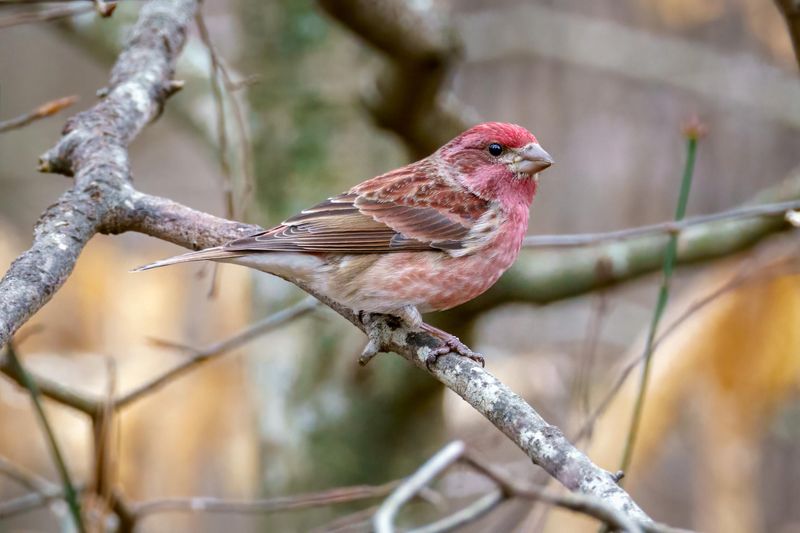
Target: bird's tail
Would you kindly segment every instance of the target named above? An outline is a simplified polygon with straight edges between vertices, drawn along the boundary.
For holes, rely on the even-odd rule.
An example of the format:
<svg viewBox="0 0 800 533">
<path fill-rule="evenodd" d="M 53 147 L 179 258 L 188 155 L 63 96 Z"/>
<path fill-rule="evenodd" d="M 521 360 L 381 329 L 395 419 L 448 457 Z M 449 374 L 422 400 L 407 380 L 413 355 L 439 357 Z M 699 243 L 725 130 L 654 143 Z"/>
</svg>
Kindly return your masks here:
<svg viewBox="0 0 800 533">
<path fill-rule="evenodd" d="M 181 263 L 208 260 L 222 260 L 229 259 L 241 256 L 242 252 L 233 252 L 224 250 L 223 247 L 216 247 L 188 253 L 168 258 L 161 260 L 135 268 L 130 272 L 139 272 Z"/>
</svg>

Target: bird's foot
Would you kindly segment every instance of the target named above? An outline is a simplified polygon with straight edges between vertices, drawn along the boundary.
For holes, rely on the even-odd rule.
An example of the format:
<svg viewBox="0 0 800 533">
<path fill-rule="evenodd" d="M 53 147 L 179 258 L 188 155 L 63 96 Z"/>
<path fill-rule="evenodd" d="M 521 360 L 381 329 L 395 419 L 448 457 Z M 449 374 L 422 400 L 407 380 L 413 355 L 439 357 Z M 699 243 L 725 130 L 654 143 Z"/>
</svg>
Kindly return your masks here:
<svg viewBox="0 0 800 533">
<path fill-rule="evenodd" d="M 448 353 L 453 352 L 461 356 L 469 359 L 484 367 L 485 361 L 482 355 L 472 350 L 462 342 L 458 337 L 440 329 L 425 323 L 421 323 L 421 329 L 427 332 L 436 338 L 442 341 L 442 345 L 436 348 L 432 349 L 425 362 L 428 368 L 437 361 L 439 357 Z"/>
<path fill-rule="evenodd" d="M 381 350 L 382 346 L 381 331 L 380 325 L 377 324 L 372 314 L 364 311 L 358 311 L 358 319 L 364 324 L 368 338 L 368 342 L 359 357 L 358 361 L 361 366 L 367 365 Z"/>
<path fill-rule="evenodd" d="M 387 327 L 393 329 L 403 326 L 413 329 L 419 328 L 432 336 L 441 342 L 440 346 L 431 349 L 425 361 L 426 366 L 429 370 L 439 357 L 451 352 L 467 358 L 484 367 L 485 361 L 482 355 L 472 350 L 457 337 L 445 331 L 420 321 L 418 326 L 413 324 L 407 324 L 402 317 L 358 311 L 358 318 L 365 327 L 365 331 L 368 337 L 368 341 L 359 358 L 359 364 L 365 366 L 379 353 L 383 351 L 386 331 Z"/>
</svg>

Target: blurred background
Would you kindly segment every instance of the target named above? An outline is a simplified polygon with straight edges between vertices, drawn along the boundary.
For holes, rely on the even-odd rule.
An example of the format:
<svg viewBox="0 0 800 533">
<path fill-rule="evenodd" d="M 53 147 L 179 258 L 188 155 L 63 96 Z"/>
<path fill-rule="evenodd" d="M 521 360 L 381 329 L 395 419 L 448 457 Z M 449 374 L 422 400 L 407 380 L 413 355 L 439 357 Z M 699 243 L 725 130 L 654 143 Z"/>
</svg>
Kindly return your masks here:
<svg viewBox="0 0 800 533">
<path fill-rule="evenodd" d="M 673 215 L 685 158 L 684 121 L 698 115 L 710 132 L 700 142 L 688 215 L 731 209 L 778 185 L 800 197 L 800 82 L 786 22 L 771 0 L 468 0 L 395 2 L 421 17 L 419 41 L 349 23 L 338 2 L 303 0 L 206 0 L 202 8 L 209 35 L 235 84 L 224 87 L 225 156 L 233 186 L 233 211 L 227 204 L 208 48 L 194 27 L 175 76 L 187 85 L 130 148 L 136 187 L 218 215 L 269 226 L 324 197 L 429 153 L 463 126 L 486 120 L 516 122 L 532 130 L 558 164 L 543 174 L 529 223 L 531 235 L 598 232 L 669 220 Z M 356 364 L 365 336 L 329 310 L 319 309 L 187 374 L 122 411 L 114 430 L 111 473 L 124 494 L 136 501 L 195 496 L 253 499 L 358 484 L 380 484 L 409 474 L 446 442 L 457 437 L 520 478 L 546 484 L 547 478 L 509 441 L 454 394 L 397 356 L 381 356 L 364 369 Z M 800 401 L 800 279 L 796 275 L 797 237 L 783 231 L 719 260 L 683 266 L 676 273 L 645 407 L 641 433 L 625 486 L 654 520 L 710 532 L 800 532 Z M 36 373 L 102 397 L 110 386 L 123 393 L 179 363 L 186 354 L 152 342 L 156 338 L 199 347 L 222 339 L 304 297 L 293 285 L 237 267 L 182 266 L 133 276 L 129 269 L 180 250 L 142 234 L 93 238 L 67 284 L 24 329 L 42 328 L 19 343 L 19 352 Z M 574 439 L 632 359 L 640 356 L 661 276 L 655 272 L 594 290 L 570 290 L 569 273 L 532 291 L 519 273 L 479 303 L 429 317 L 485 355 L 488 368 Z M 93 104 L 141 4 L 121 1 L 112 17 L 83 16 L 0 28 L 0 120 L 19 115 L 53 98 L 76 94 L 80 101 L 61 115 L 0 135 L 0 265 L 4 268 L 29 245 L 34 221 L 71 183 L 64 177 L 36 173 L 37 157 L 56 142 L 66 117 Z M 329 531 L 331 522 L 377 503 L 373 501 L 308 511 L 267 514 L 157 513 L 140 521 L 139 531 Z M 25 392 L 8 380 L 0 380 L 0 455 L 50 480 L 58 478 Z M 614 472 L 619 466 L 640 371 L 637 367 L 601 416 L 576 442 L 597 464 Z M 527 502 L 511 502 L 472 525 L 470 531 L 594 531 L 593 522 Z M 488 491 L 492 485 L 458 466 L 436 488 L 444 498 L 413 504 L 402 517 L 406 525 L 424 523 Z M 91 478 L 92 436 L 88 419 L 53 403 L 45 404 L 76 480 Z M 69 520 L 44 508 L 0 520 L 0 531 L 58 530 Z M 523 250 L 516 272 L 537 268 L 561 251 Z M 0 476 L 0 495 L 5 500 L 26 493 L 26 489 Z M 0 6 L 0 16 L 13 17 L 31 6 Z M 366 526 L 354 518 L 341 531 L 364 531 Z M 413 47 L 435 50 L 427 62 Z"/>
</svg>

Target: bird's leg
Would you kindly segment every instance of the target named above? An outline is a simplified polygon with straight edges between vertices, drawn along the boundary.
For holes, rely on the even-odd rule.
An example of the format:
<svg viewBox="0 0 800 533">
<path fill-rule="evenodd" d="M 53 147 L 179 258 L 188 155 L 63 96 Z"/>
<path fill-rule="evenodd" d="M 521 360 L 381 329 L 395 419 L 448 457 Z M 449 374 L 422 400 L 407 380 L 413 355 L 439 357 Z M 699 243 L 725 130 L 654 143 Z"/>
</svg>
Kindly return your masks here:
<svg viewBox="0 0 800 533">
<path fill-rule="evenodd" d="M 423 322 L 421 315 L 415 306 L 408 305 L 401 308 L 398 312 L 394 313 L 399 318 L 411 329 L 419 329 L 428 333 L 443 343 L 440 347 L 432 349 L 426 361 L 427 367 L 435 363 L 439 356 L 443 355 L 452 351 L 460 355 L 468 358 L 478 363 L 483 367 L 485 364 L 484 358 L 461 342 L 459 338 L 447 332 Z"/>
<path fill-rule="evenodd" d="M 426 323 L 422 322 L 419 327 L 434 337 L 442 341 L 443 345 L 432 350 L 426 362 L 426 366 L 430 367 L 431 364 L 435 363 L 439 356 L 445 355 L 450 352 L 454 352 L 479 364 L 483 367 L 485 366 L 485 361 L 482 355 L 473 351 L 463 343 L 456 336 Z"/>
<path fill-rule="evenodd" d="M 394 311 L 389 315 L 359 311 L 358 318 L 364 325 L 369 340 L 358 360 L 363 367 L 383 349 L 383 343 L 384 327 L 396 329 L 401 323 L 391 324 L 399 319 L 407 328 L 426 332 L 441 342 L 441 346 L 432 348 L 425 362 L 428 367 L 435 363 L 439 356 L 452 352 L 468 358 L 485 367 L 485 361 L 481 354 L 475 352 L 461 342 L 459 338 L 447 332 L 423 322 L 422 318 L 416 307 L 408 305 Z"/>
<path fill-rule="evenodd" d="M 380 326 L 378 326 L 373 318 L 372 314 L 364 311 L 358 311 L 358 319 L 365 325 L 368 338 L 368 342 L 361 354 L 358 361 L 361 366 L 368 364 L 381 350 L 381 335 Z"/>
</svg>

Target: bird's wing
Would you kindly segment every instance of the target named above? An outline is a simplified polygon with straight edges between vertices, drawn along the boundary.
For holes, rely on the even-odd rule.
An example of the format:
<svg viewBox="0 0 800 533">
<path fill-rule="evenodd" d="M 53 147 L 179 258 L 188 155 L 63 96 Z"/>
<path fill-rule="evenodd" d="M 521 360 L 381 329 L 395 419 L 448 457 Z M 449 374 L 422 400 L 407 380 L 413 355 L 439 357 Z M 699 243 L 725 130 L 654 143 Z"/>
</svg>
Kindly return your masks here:
<svg viewBox="0 0 800 533">
<path fill-rule="evenodd" d="M 457 250 L 461 248 L 471 229 L 488 207 L 488 203 L 470 192 L 442 182 L 429 180 L 424 174 L 397 171 L 365 182 L 345 193 L 331 198 L 290 218 L 280 225 L 266 231 L 226 244 L 222 249 L 231 252 L 266 251 L 293 251 L 335 253 L 381 253 L 403 251 Z"/>
</svg>

